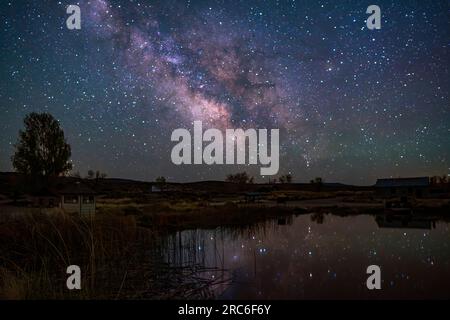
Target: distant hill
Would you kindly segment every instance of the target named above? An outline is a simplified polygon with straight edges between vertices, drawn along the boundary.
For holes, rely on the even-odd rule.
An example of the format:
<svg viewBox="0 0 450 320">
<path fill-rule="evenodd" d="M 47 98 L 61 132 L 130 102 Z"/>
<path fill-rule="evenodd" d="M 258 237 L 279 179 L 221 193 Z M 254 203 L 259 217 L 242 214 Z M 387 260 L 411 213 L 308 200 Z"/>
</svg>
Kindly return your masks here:
<svg viewBox="0 0 450 320">
<path fill-rule="evenodd" d="M 224 193 L 255 192 L 282 191 L 318 191 L 318 186 L 310 183 L 272 184 L 265 183 L 243 184 L 239 184 L 222 181 L 194 181 L 196 182 L 178 183 L 171 183 L 169 182 L 165 184 L 165 190 L 174 192 L 178 191 L 187 192 Z M 89 179 L 70 177 L 57 177 L 58 184 L 70 184 L 77 181 L 81 181 L 99 193 L 104 194 L 143 193 L 151 192 L 153 185 L 158 185 L 154 182 L 149 182 L 118 178 Z M 23 184 L 24 176 L 20 174 L 12 172 L 0 172 L 0 193 L 11 193 L 18 185 Z M 346 191 L 368 190 L 372 187 L 363 187 L 341 184 L 343 183 L 323 183 L 320 187 L 320 191 Z"/>
</svg>

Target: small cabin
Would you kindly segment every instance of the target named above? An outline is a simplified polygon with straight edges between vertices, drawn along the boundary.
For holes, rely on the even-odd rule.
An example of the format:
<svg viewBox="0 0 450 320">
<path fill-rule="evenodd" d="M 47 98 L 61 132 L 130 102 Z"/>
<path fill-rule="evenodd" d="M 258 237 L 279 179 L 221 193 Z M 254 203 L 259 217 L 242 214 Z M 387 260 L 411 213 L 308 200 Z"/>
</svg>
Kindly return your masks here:
<svg viewBox="0 0 450 320">
<path fill-rule="evenodd" d="M 413 198 L 422 198 L 427 196 L 429 192 L 430 185 L 430 181 L 429 177 L 417 177 L 413 178 L 398 178 L 378 179 L 375 185 L 376 194 L 381 197 L 386 198 L 404 198 L 408 197 Z"/>
<path fill-rule="evenodd" d="M 72 184 L 68 184 L 62 187 L 58 192 L 60 196 L 60 207 L 66 211 L 66 212 L 84 214 L 95 214 L 96 208 L 96 192 L 87 186 L 79 182 L 76 182 Z"/>
</svg>

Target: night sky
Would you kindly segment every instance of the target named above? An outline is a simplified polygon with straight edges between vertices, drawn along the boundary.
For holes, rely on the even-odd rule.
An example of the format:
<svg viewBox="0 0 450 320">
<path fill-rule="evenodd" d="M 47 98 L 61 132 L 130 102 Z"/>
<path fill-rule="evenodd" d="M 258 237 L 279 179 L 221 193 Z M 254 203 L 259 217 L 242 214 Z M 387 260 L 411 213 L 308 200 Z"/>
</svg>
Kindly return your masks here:
<svg viewBox="0 0 450 320">
<path fill-rule="evenodd" d="M 280 174 L 292 172 L 295 181 L 303 182 L 318 176 L 329 182 L 373 184 L 377 177 L 439 175 L 450 173 L 450 101 L 449 97 L 450 27 L 450 1 L 178 1 L 115 1 L 111 0 L 71 1 L 21 1 L 0 2 L 0 21 L 0 172 L 13 170 L 10 159 L 24 115 L 33 111 L 50 112 L 59 120 L 72 147 L 73 170 L 85 175 L 88 169 L 100 170 L 112 177 L 152 180 L 161 174 L 171 181 L 222 179 L 229 173 L 246 170 L 260 181 L 259 166 L 173 165 L 170 159 L 172 131 L 177 128 L 192 129 L 193 120 L 202 120 L 205 127 L 228 128 L 280 128 Z M 381 6 L 382 30 L 368 30 L 365 23 L 367 7 L 372 4 Z M 67 30 L 66 6 L 77 3 L 81 9 L 81 30 Z"/>
</svg>

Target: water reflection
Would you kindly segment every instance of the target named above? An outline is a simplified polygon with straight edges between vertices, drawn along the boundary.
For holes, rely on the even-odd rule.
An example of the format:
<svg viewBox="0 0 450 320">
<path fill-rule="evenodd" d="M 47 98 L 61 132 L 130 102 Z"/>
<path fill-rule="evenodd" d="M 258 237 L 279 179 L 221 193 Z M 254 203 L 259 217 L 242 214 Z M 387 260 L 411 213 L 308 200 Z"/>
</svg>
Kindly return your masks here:
<svg viewBox="0 0 450 320">
<path fill-rule="evenodd" d="M 448 223 L 441 221 L 438 217 L 428 218 L 403 215 L 362 215 L 341 217 L 329 214 L 317 214 L 283 217 L 253 225 L 229 228 L 218 228 L 214 230 L 187 230 L 170 235 L 166 240 L 164 258 L 171 267 L 196 266 L 197 278 L 213 280 L 209 289 L 212 297 L 227 299 L 249 299 L 384 298 L 450 298 L 450 236 Z M 382 290 L 367 291 L 365 284 L 367 278 L 366 267 L 372 264 L 380 265 L 382 272 Z"/>
<path fill-rule="evenodd" d="M 409 229 L 435 229 L 436 227 L 437 218 L 418 217 L 411 215 L 376 215 L 376 222 L 380 228 L 395 228 L 400 229 L 398 228 Z"/>
</svg>

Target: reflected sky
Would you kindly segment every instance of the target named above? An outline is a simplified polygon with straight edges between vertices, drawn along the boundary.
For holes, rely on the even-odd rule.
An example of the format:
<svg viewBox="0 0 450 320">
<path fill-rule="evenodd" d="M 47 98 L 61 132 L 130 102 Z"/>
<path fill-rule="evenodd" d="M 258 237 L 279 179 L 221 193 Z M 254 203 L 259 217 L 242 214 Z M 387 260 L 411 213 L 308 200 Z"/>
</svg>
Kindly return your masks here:
<svg viewBox="0 0 450 320">
<path fill-rule="evenodd" d="M 405 298 L 450 298 L 450 239 L 449 224 L 441 221 L 363 215 L 342 217 L 331 215 L 320 215 L 314 214 L 289 217 L 265 222 L 261 224 L 239 229 L 221 228 L 214 230 L 187 230 L 173 236 L 174 251 L 166 258 L 172 263 L 181 264 L 194 261 L 207 267 L 215 267 L 228 270 L 227 276 L 232 281 L 217 287 L 217 297 L 224 299 L 317 299 L 376 298 L 380 299 Z M 373 264 L 380 265 L 382 276 L 382 290 L 369 291 L 366 287 L 367 267 Z M 213 278 L 225 275 L 212 271 L 205 275 Z"/>
</svg>

